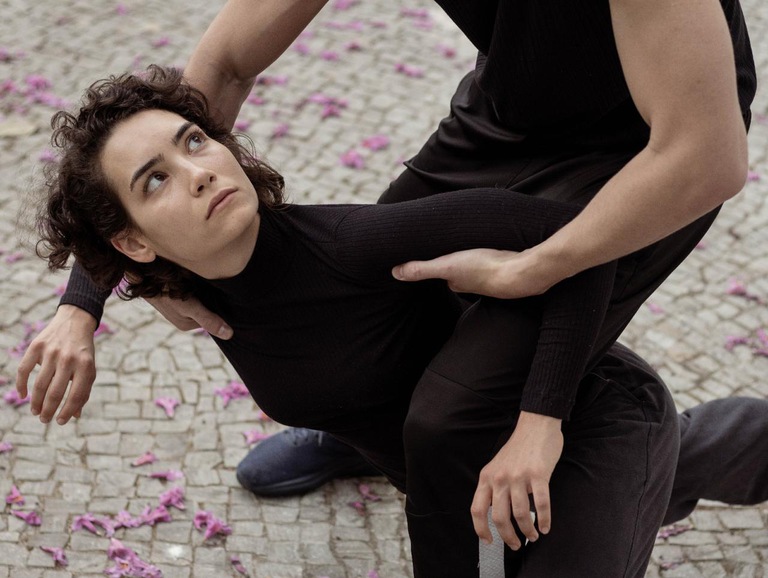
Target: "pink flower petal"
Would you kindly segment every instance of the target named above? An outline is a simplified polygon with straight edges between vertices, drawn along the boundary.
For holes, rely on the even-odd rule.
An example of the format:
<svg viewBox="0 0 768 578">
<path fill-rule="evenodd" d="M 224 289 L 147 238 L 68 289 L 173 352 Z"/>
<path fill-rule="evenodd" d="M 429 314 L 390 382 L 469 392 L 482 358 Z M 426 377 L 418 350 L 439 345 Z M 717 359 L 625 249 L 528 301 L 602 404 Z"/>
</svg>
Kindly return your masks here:
<svg viewBox="0 0 768 578">
<path fill-rule="evenodd" d="M 376 502 L 381 500 L 381 497 L 374 492 L 372 490 L 369 485 L 365 484 L 361 484 L 357 487 L 360 494 L 365 501 L 371 501 Z"/>
<path fill-rule="evenodd" d="M 747 182 L 755 182 L 760 181 L 761 177 L 757 172 L 749 170 L 748 173 L 747 178 Z"/>
<path fill-rule="evenodd" d="M 175 413 L 175 408 L 181 403 L 177 399 L 169 397 L 162 397 L 155 400 L 155 404 L 163 409 L 168 417 L 170 418 L 174 417 Z"/>
<path fill-rule="evenodd" d="M 273 130 L 270 137 L 272 139 L 276 139 L 281 138 L 288 135 L 290 127 L 288 123 L 278 123 Z"/>
<path fill-rule="evenodd" d="M 334 117 L 339 117 L 341 113 L 341 109 L 336 105 L 332 104 L 324 105 L 321 114 L 321 118 L 324 119 Z"/>
<path fill-rule="evenodd" d="M 246 439 L 246 444 L 249 445 L 259 442 L 271 437 L 271 435 L 257 430 L 249 430 L 242 433 Z"/>
<path fill-rule="evenodd" d="M 117 529 L 122 526 L 117 525 L 115 521 L 108 517 L 100 517 L 93 520 L 93 524 L 101 527 L 104 529 L 106 537 L 112 537 Z"/>
<path fill-rule="evenodd" d="M 365 515 L 366 511 L 366 507 L 365 502 L 361 501 L 353 501 L 348 504 L 349 505 L 355 509 L 360 515 Z"/>
<path fill-rule="evenodd" d="M 206 511 L 200 511 L 195 514 L 193 522 L 196 529 L 201 530 L 204 525 L 206 527 L 203 540 L 207 540 L 217 535 L 229 535 L 232 531 L 230 527 L 211 513 Z"/>
<path fill-rule="evenodd" d="M 181 510 L 185 510 L 184 498 L 185 492 L 182 487 L 175 487 L 159 495 L 159 501 L 162 506 L 169 507 L 175 507 Z"/>
<path fill-rule="evenodd" d="M 99 521 L 91 512 L 75 517 L 70 527 L 71 531 L 78 531 L 84 529 L 89 531 L 94 534 L 99 535 L 95 525 Z"/>
<path fill-rule="evenodd" d="M 339 55 L 337 52 L 329 50 L 325 50 L 320 52 L 320 58 L 327 61 L 338 61 L 339 59 Z"/>
<path fill-rule="evenodd" d="M 360 0 L 334 0 L 336 1 L 332 4 L 332 8 L 337 11 L 341 11 L 346 10 L 359 3 Z"/>
<path fill-rule="evenodd" d="M 167 36 L 163 36 L 151 42 L 154 48 L 158 48 L 166 46 L 170 44 L 170 40 Z"/>
<path fill-rule="evenodd" d="M 245 100 L 250 104 L 258 106 L 262 105 L 266 103 L 265 99 L 257 95 L 253 94 L 252 94 Z"/>
<path fill-rule="evenodd" d="M 114 529 L 125 528 L 133 528 L 138 527 L 143 524 L 141 518 L 134 518 L 131 514 L 124 510 L 122 510 L 115 516 L 114 523 Z"/>
<path fill-rule="evenodd" d="M 107 552 L 108 558 L 116 562 L 116 566 L 107 569 L 103 572 L 111 578 L 128 577 L 151 578 L 162 578 L 162 572 L 156 567 L 143 561 L 133 550 L 124 546 L 119 540 L 112 538 Z"/>
<path fill-rule="evenodd" d="M 67 287 L 67 283 L 66 282 L 57 286 L 54 290 L 54 295 L 59 296 L 59 297 L 63 296 L 66 291 Z"/>
<path fill-rule="evenodd" d="M 153 509 L 149 506 L 147 506 L 139 517 L 139 518 L 143 524 L 153 526 L 158 523 L 163 522 L 168 522 L 173 521 L 165 505 L 161 505 Z"/>
<path fill-rule="evenodd" d="M 759 296 L 749 292 L 746 287 L 746 285 L 740 280 L 732 277 L 729 281 L 726 293 L 730 295 L 739 296 L 751 301 L 762 302 L 762 300 Z"/>
<path fill-rule="evenodd" d="M 390 143 L 390 139 L 385 135 L 381 134 L 377 134 L 366 138 L 362 141 L 362 146 L 369 149 L 369 150 L 376 151 L 384 149 L 388 147 Z"/>
<path fill-rule="evenodd" d="M 246 569 L 238 556 L 234 555 L 230 557 L 230 561 L 235 570 L 239 573 L 248 577 L 248 573 Z"/>
<path fill-rule="evenodd" d="M 358 169 L 362 169 L 365 165 L 365 161 L 361 154 L 353 149 L 352 149 L 341 155 L 340 160 L 341 164 L 347 167 Z"/>
<path fill-rule="evenodd" d="M 18 518 L 23 520 L 27 524 L 31 526 L 40 526 L 42 522 L 40 517 L 37 513 L 33 511 L 25 513 L 20 511 L 12 510 L 11 514 Z"/>
<path fill-rule="evenodd" d="M 439 44 L 437 47 L 438 52 L 443 56 L 448 59 L 456 58 L 455 57 L 457 53 L 456 49 L 450 46 L 443 44 Z"/>
<path fill-rule="evenodd" d="M 647 302 L 646 305 L 649 310 L 654 314 L 662 314 L 665 312 L 663 308 L 657 304 L 652 302 Z"/>
<path fill-rule="evenodd" d="M 24 497 L 15 485 L 13 485 L 10 491 L 5 500 L 7 504 L 19 505 L 24 505 L 26 501 Z"/>
<path fill-rule="evenodd" d="M 68 566 L 68 561 L 65 553 L 63 548 L 55 547 L 50 547 L 40 546 L 41 550 L 45 551 L 47 553 L 51 554 L 56 565 L 64 567 Z"/>
<path fill-rule="evenodd" d="M 160 479 L 166 481 L 175 481 L 183 478 L 184 476 L 182 472 L 175 470 L 167 470 L 169 471 L 154 472 L 146 475 L 149 477 L 156 479 Z"/>
<path fill-rule="evenodd" d="M 424 70 L 418 67 L 417 67 L 403 63 L 397 63 L 395 66 L 395 71 L 405 75 L 409 77 L 415 78 L 419 78 L 424 76 Z"/>
<path fill-rule="evenodd" d="M 47 78 L 41 75 L 37 74 L 31 74 L 26 77 L 24 81 L 30 91 L 39 91 L 46 90 L 52 87 L 51 81 Z"/>
<path fill-rule="evenodd" d="M 13 252 L 5 257 L 5 262 L 9 264 L 12 264 L 24 259 L 25 255 L 21 252 Z"/>
<path fill-rule="evenodd" d="M 238 132 L 243 132 L 247 131 L 251 124 L 251 120 L 242 119 L 244 120 L 237 120 L 234 125 L 235 130 L 240 131 Z"/>
<path fill-rule="evenodd" d="M 307 43 L 301 41 L 297 41 L 292 45 L 292 49 L 302 55 L 307 55 L 311 53 L 311 49 Z"/>
<path fill-rule="evenodd" d="M 5 393 L 3 396 L 4 401 L 9 405 L 11 405 L 14 407 L 19 407 L 26 404 L 31 400 L 30 395 L 28 395 L 24 398 L 21 398 L 15 388 Z"/>
<path fill-rule="evenodd" d="M 58 158 L 56 154 L 53 150 L 49 149 L 44 149 L 38 157 L 38 160 L 43 163 L 54 163 L 58 162 Z"/>
<path fill-rule="evenodd" d="M 350 51 L 358 51 L 362 50 L 363 46 L 362 45 L 359 41 L 349 41 L 351 42 L 347 42 L 344 46 L 345 50 Z"/>
<path fill-rule="evenodd" d="M 101 335 L 109 334 L 113 334 L 116 332 L 112 328 L 105 323 L 101 322 L 94 333 L 94 338 L 95 338 Z"/>
<path fill-rule="evenodd" d="M 280 76 L 272 75 L 259 75 L 256 79 L 255 84 L 260 85 L 270 86 L 275 85 L 286 85 L 288 81 L 288 77 L 284 75 L 278 75 Z"/>
<path fill-rule="evenodd" d="M 659 566 L 661 570 L 669 570 L 674 569 L 682 565 L 685 562 L 681 559 L 677 559 L 679 560 L 661 562 Z"/>
<path fill-rule="evenodd" d="M 377 571 L 375 570 L 370 570 L 372 571 L 368 572 L 367 578 L 379 578 L 379 575 Z"/>
<path fill-rule="evenodd" d="M 692 525 L 682 525 L 674 524 L 674 525 L 663 528 L 657 533 L 657 539 L 665 540 L 670 537 L 679 535 L 692 529 Z"/>
<path fill-rule="evenodd" d="M 749 343 L 749 338 L 742 336 L 728 336 L 726 338 L 725 349 L 729 351 L 733 350 L 735 346 L 740 345 L 744 345 Z"/>
<path fill-rule="evenodd" d="M 153 452 L 148 451 L 131 462 L 131 466 L 136 467 L 148 464 L 151 464 L 157 461 L 157 458 Z"/>
<path fill-rule="evenodd" d="M 0 454 L 9 452 L 13 450 L 14 446 L 9 442 L 0 442 Z"/>
<path fill-rule="evenodd" d="M 118 3 L 116 6 L 115 10 L 118 15 L 126 15 L 129 11 L 126 5 L 122 3 Z"/>
<path fill-rule="evenodd" d="M 412 18 L 420 18 L 422 19 L 429 18 L 430 15 L 428 10 L 424 8 L 402 8 L 399 15 Z"/>
<path fill-rule="evenodd" d="M 245 385 L 240 382 L 232 380 L 223 388 L 217 388 L 214 390 L 214 394 L 220 396 L 224 401 L 224 407 L 226 408 L 230 401 L 234 399 L 250 398 L 250 393 Z"/>
</svg>

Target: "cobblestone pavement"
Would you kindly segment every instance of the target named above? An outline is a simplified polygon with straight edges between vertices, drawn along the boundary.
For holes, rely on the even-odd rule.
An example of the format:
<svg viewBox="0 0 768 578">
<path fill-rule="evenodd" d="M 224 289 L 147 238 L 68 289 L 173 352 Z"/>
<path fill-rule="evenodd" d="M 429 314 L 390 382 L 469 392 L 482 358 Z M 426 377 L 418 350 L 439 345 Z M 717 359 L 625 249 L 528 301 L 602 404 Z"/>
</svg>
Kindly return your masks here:
<svg viewBox="0 0 768 578">
<path fill-rule="evenodd" d="M 0 441 L 14 447 L 0 454 L 0 497 L 17 487 L 28 503 L 5 507 L 0 517 L 0 577 L 100 576 L 112 563 L 107 557 L 108 537 L 70 528 L 78 515 L 115 516 L 123 509 L 137 516 L 146 506 L 157 507 L 160 493 L 179 486 L 186 491 L 186 510 L 171 509 L 173 521 L 117 531 L 115 536 L 170 578 L 237 575 L 233 555 L 253 577 L 396 577 L 411 576 L 401 498 L 380 479 L 365 480 L 382 499 L 359 510 L 349 504 L 361 500 L 358 480 L 338 481 L 299 499 L 257 499 L 238 486 L 233 470 L 248 449 L 244 431 L 276 432 L 279 425 L 258 420 L 251 400 L 234 400 L 227 407 L 215 392 L 237 376 L 208 338 L 174 330 L 147 306 L 112 299 L 106 307 L 104 333 L 97 338 L 98 379 L 81 420 L 66 426 L 43 425 L 23 407 L 0 402 Z M 242 113 L 241 122 L 262 152 L 285 174 L 292 199 L 298 202 L 372 201 L 443 116 L 456 81 L 472 64 L 472 50 L 433 3 L 380 0 L 332 1 L 305 35 L 269 70 Z M 222 2 L 183 3 L 166 0 L 87 1 L 83 0 L 0 0 L 0 279 L 0 390 L 1 395 L 12 391 L 19 348 L 54 311 L 57 290 L 67 275 L 51 275 L 31 253 L 29 229 L 15 220 L 39 177 L 39 164 L 50 161 L 48 119 L 61 100 L 74 104 L 85 85 L 107 73 L 140 68 L 149 63 L 182 64 Z M 757 116 L 750 136 L 752 177 L 742 194 L 728 203 L 704 243 L 663 286 L 622 337 L 661 371 L 682 409 L 720 396 L 738 395 L 768 397 L 768 361 L 746 344 L 726 349 L 726 340 L 733 336 L 757 343 L 768 322 L 768 226 L 768 92 L 762 89 L 753 108 Z M 768 507 L 736 508 L 706 502 L 686 522 L 692 529 L 658 541 L 648 577 L 768 577 Z M 760 73 L 768 74 L 768 6 L 761 0 L 744 1 Z M 207 539 L 192 525 L 196 512 L 208 511 L 231 526 L 231 536 Z M 39 546 L 64 548 L 70 564 L 63 569 Z M 153 402 L 161 396 L 181 400 L 172 419 Z M 390 146 L 376 151 L 363 147 L 364 138 L 386 134 Z M 146 473 L 179 470 L 185 477 L 167 483 Z M 12 513 L 37 511 L 43 523 L 32 527 Z M 155 464 L 133 467 L 131 461 L 150 450 L 159 458 Z"/>
</svg>

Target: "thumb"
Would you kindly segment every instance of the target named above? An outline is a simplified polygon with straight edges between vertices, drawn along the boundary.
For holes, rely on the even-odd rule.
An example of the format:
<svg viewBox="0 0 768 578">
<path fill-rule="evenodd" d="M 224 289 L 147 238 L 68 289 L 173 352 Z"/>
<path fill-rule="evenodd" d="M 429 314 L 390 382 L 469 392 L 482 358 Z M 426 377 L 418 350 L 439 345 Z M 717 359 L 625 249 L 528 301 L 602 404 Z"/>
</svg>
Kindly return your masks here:
<svg viewBox="0 0 768 578">
<path fill-rule="evenodd" d="M 393 268 L 392 273 L 395 279 L 402 281 L 419 281 L 427 279 L 434 279 L 436 278 L 445 279 L 446 260 L 446 256 L 427 261 L 411 261 L 397 266 Z"/>
<path fill-rule="evenodd" d="M 232 338 L 234 332 L 232 328 L 220 317 L 201 305 L 200 308 L 195 310 L 190 316 L 201 327 L 210 334 L 224 340 L 228 340 Z"/>
</svg>

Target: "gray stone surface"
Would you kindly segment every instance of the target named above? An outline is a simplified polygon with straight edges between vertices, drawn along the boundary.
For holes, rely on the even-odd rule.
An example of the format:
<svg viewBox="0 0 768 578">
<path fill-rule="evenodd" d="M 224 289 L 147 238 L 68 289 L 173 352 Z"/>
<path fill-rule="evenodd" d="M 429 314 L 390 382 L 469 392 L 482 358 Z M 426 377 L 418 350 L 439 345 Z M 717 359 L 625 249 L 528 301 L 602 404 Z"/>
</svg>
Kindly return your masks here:
<svg viewBox="0 0 768 578">
<path fill-rule="evenodd" d="M 399 495 L 378 479 L 366 480 L 382 498 L 360 515 L 349 506 L 360 480 L 337 481 L 308 496 L 283 500 L 259 500 L 237 486 L 233 469 L 248 450 L 241 432 L 258 427 L 273 433 L 279 425 L 256 422 L 253 402 L 239 399 L 225 408 L 213 390 L 236 376 L 212 342 L 201 336 L 176 332 L 146 305 L 110 300 L 103 319 L 114 332 L 97 337 L 98 379 L 81 420 L 63 427 L 40 424 L 25 407 L 15 408 L 0 402 L 0 441 L 14 443 L 15 450 L 0 455 L 0 496 L 5 497 L 14 483 L 28 499 L 23 511 L 37 510 L 43 525 L 30 527 L 4 509 L 0 517 L 0 577 L 36 578 L 101 576 L 108 565 L 106 537 L 69 529 L 78 514 L 114 515 L 124 508 L 134 515 L 157 502 L 158 493 L 178 485 L 186 489 L 186 511 L 172 510 L 173 523 L 117 531 L 116 536 L 171 578 L 235 575 L 229 558 L 237 555 L 252 577 L 306 577 L 411 577 L 407 535 Z M 331 1 L 302 40 L 310 54 L 291 49 L 266 72 L 269 77 L 286 76 L 285 84 L 259 85 L 254 92 L 265 104 L 245 104 L 241 119 L 260 150 L 286 177 L 288 191 L 295 202 L 372 202 L 399 170 L 402 160 L 414 154 L 445 112 L 454 85 L 473 60 L 472 49 L 432 2 L 368 0 L 339 11 Z M 728 203 L 705 241 L 651 299 L 623 335 L 623 340 L 645 356 L 670 384 L 680 408 L 727 395 L 768 396 L 768 360 L 743 347 L 725 350 L 727 336 L 751 336 L 768 325 L 768 206 L 768 93 L 762 88 L 752 109 L 756 114 L 750 138 L 752 180 L 738 197 Z M 1 0 L 0 84 L 8 80 L 23 90 L 29 74 L 41 75 L 51 81 L 50 93 L 73 104 L 90 81 L 154 62 L 182 65 L 222 1 L 189 3 L 165 0 L 86 1 L 82 0 Z M 0 395 L 12 390 L 17 358 L 9 352 L 27 337 L 26 323 L 48 320 L 56 305 L 55 289 L 67 279 L 65 274 L 49 274 L 31 251 L 32 232 L 16 220 L 40 179 L 39 165 L 48 145 L 51 106 L 0 90 L 0 366 Z M 687 522 L 695 529 L 657 543 L 648 577 L 768 577 L 768 511 L 765 507 L 735 508 L 709 502 L 700 506 Z M 744 0 L 761 81 L 768 72 L 768 6 L 761 0 Z M 232 535 L 205 541 L 191 523 L 198 510 L 209 510 L 232 525 Z M 317 92 L 348 102 L 337 117 L 321 119 L 321 106 L 304 101 Z M 375 153 L 361 147 L 363 139 L 379 132 L 390 136 L 391 146 Z M 39 545 L 65 547 L 69 568 L 56 568 Z M 181 399 L 175 418 L 169 420 L 153 401 L 163 395 Z M 339 156 L 353 148 L 362 154 L 366 166 L 359 170 L 340 165 Z M 144 473 L 180 469 L 186 477 L 173 483 L 152 480 Z M 761 301 L 725 294 L 730 280 L 738 279 Z M 135 468 L 129 463 L 149 449 L 159 456 L 156 464 Z M 399 62 L 422 69 L 423 77 L 408 77 L 394 71 Z M 424 19 L 403 14 L 405 7 L 425 9 Z M 288 133 L 280 139 L 270 136 L 284 123 Z M 323 59 L 322 51 L 335 51 L 338 60 Z M 457 51 L 453 58 L 445 57 L 446 46 Z"/>
</svg>

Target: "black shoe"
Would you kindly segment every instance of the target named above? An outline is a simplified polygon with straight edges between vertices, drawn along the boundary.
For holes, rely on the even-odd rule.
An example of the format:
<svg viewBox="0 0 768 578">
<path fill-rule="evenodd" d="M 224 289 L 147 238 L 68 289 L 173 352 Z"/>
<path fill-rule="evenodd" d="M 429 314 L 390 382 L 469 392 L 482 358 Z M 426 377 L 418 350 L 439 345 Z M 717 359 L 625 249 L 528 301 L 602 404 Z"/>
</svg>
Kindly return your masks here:
<svg viewBox="0 0 768 578">
<path fill-rule="evenodd" d="M 335 478 L 380 475 L 356 450 L 323 432 L 304 428 L 289 428 L 264 440 L 248 453 L 237 467 L 237 479 L 243 487 L 260 496 L 288 496 L 306 493 Z"/>
</svg>

